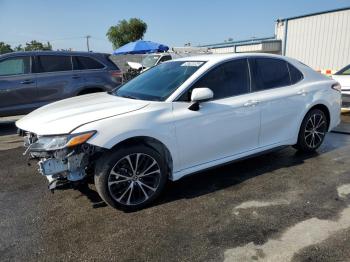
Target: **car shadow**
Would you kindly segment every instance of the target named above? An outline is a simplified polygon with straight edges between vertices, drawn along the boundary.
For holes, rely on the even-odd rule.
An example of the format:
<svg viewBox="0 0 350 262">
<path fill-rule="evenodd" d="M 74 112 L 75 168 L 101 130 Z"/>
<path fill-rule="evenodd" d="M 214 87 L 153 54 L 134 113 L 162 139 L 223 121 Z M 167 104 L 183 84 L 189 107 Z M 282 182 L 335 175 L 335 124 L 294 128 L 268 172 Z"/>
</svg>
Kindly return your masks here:
<svg viewBox="0 0 350 262">
<path fill-rule="evenodd" d="M 231 187 L 258 176 L 266 174 L 279 169 L 303 164 L 306 159 L 317 156 L 319 153 L 305 154 L 298 152 L 291 148 L 286 148 L 280 150 L 268 153 L 264 155 L 257 156 L 200 172 L 191 175 L 174 182 L 170 181 L 168 182 L 164 191 L 160 197 L 151 205 L 147 207 L 152 207 L 180 200 L 181 199 L 190 199 L 198 197 Z M 78 188 L 81 194 L 86 196 L 91 202 L 94 209 L 107 206 L 94 189 L 93 182 L 89 180 L 89 184 L 87 184 Z"/>
<path fill-rule="evenodd" d="M 319 155 L 318 153 L 304 154 L 297 151 L 293 153 L 290 152 L 295 149 L 288 148 L 254 157 L 228 164 L 191 175 L 183 178 L 177 181 L 168 183 L 167 188 L 162 196 L 154 205 L 159 205 L 183 199 L 189 199 L 212 193 L 218 191 L 237 185 L 247 180 L 270 173 L 283 168 L 286 168 L 303 164 L 305 160 Z"/>
</svg>

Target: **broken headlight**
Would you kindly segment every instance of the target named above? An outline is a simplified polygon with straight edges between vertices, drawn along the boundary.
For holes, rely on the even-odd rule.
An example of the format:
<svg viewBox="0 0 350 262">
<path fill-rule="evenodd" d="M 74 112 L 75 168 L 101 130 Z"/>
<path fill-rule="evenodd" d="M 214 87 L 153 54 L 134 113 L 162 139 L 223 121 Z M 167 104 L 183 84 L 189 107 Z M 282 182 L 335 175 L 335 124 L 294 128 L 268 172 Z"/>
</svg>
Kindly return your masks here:
<svg viewBox="0 0 350 262">
<path fill-rule="evenodd" d="M 34 144 L 31 145 L 31 150 L 34 151 L 52 151 L 61 149 L 69 147 L 73 147 L 84 143 L 92 137 L 96 132 L 97 131 L 90 131 L 88 132 L 67 135 L 49 136 L 39 136 L 37 140 Z"/>
</svg>

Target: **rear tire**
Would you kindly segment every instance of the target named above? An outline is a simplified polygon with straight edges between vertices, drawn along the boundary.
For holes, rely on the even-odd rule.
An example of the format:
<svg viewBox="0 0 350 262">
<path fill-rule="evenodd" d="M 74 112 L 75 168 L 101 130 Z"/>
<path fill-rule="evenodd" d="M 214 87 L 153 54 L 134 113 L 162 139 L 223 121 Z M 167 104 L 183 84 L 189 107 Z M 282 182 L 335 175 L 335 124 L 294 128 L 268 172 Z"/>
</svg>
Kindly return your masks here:
<svg viewBox="0 0 350 262">
<path fill-rule="evenodd" d="M 158 152 L 153 149 L 143 145 L 133 145 L 108 152 L 101 156 L 97 162 L 95 172 L 95 185 L 98 192 L 102 199 L 109 205 L 115 208 L 131 211 L 140 209 L 150 204 L 157 198 L 164 188 L 167 180 L 167 168 L 164 160 Z"/>
<path fill-rule="evenodd" d="M 306 115 L 303 120 L 299 131 L 297 144 L 293 146 L 298 150 L 307 153 L 313 152 L 320 147 L 324 140 L 325 135 L 328 130 L 328 124 L 329 126 L 328 120 L 325 114 L 322 110 L 318 109 L 311 109 Z"/>
</svg>

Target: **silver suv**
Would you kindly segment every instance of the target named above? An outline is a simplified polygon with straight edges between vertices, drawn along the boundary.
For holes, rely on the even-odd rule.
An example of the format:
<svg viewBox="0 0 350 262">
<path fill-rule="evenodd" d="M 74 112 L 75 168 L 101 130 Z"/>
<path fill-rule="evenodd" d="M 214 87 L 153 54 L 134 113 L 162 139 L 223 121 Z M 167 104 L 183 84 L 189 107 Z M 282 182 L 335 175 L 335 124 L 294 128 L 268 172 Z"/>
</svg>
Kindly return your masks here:
<svg viewBox="0 0 350 262">
<path fill-rule="evenodd" d="M 66 98 L 89 93 L 105 91 L 109 91 L 118 86 L 122 83 L 122 73 L 119 69 L 109 58 L 109 54 L 86 52 L 44 51 L 37 51 L 33 52 L 18 52 L 6 54 L 0 56 L 0 116 L 8 116 L 13 115 L 26 114 L 35 109 L 52 102 Z"/>
</svg>

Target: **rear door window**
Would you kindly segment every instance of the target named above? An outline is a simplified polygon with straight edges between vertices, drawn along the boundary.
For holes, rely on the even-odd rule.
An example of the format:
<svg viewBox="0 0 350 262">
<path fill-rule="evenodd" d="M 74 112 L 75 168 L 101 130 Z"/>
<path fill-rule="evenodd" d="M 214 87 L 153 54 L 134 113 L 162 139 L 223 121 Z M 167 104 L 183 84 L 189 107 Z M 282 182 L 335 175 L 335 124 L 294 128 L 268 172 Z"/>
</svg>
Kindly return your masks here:
<svg viewBox="0 0 350 262">
<path fill-rule="evenodd" d="M 101 69 L 105 67 L 102 63 L 99 62 L 92 58 L 80 56 L 73 56 L 73 66 L 74 70 L 78 70 L 97 69 Z"/>
<path fill-rule="evenodd" d="M 253 90 L 258 91 L 287 86 L 291 84 L 291 81 L 288 66 L 286 61 L 278 59 L 272 58 L 256 58 L 252 60 L 253 68 L 254 81 Z"/>
<path fill-rule="evenodd" d="M 71 57 L 70 56 L 48 55 L 41 55 L 43 56 L 38 56 L 37 63 L 37 71 L 40 72 L 52 72 L 67 71 L 71 71 L 72 69 Z"/>
<path fill-rule="evenodd" d="M 15 75 L 27 74 L 30 73 L 30 58 L 29 56 L 27 57 L 19 57 L 9 58 L 5 60 L 0 61 L 0 76 Z"/>
</svg>

